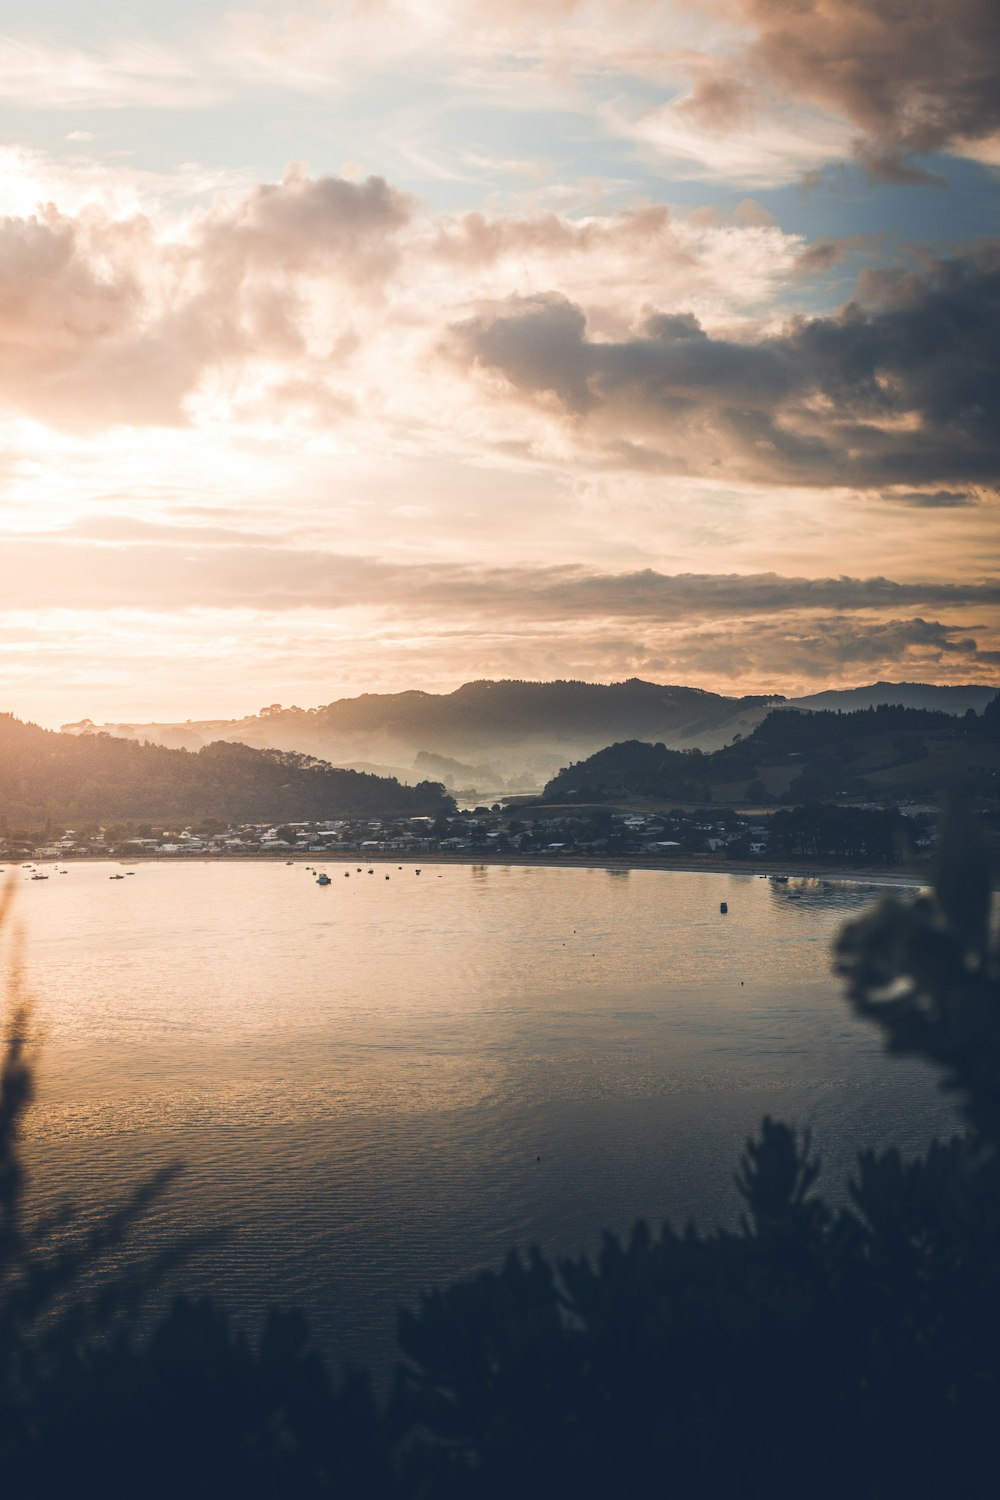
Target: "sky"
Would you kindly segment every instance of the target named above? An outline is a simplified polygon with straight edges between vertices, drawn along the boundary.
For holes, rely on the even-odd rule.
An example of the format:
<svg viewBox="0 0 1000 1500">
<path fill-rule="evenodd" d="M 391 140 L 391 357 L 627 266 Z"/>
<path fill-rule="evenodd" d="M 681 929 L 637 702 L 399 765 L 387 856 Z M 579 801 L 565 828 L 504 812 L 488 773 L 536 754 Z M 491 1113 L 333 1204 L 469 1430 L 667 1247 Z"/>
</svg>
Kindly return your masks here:
<svg viewBox="0 0 1000 1500">
<path fill-rule="evenodd" d="M 384 0 L 228 5 L 217 0 L 4 0 L 0 20 L 0 709 L 45 724 L 241 716 L 273 702 L 309 707 L 361 692 L 448 691 L 473 678 L 620 680 L 634 676 L 732 693 L 805 692 L 877 679 L 1000 683 L 1000 232 L 1000 10 L 994 0 Z"/>
</svg>

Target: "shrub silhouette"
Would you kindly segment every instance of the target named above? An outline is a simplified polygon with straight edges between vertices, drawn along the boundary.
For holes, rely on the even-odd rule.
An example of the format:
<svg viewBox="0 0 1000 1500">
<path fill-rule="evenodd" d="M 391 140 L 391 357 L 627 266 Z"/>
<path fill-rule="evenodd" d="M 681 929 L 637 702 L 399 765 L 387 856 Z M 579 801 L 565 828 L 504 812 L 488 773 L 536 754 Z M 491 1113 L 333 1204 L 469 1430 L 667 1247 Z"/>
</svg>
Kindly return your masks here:
<svg viewBox="0 0 1000 1500">
<path fill-rule="evenodd" d="M 0 1096 L 0 1458 L 14 1494 L 42 1497 L 81 1487 L 99 1494 L 418 1497 L 603 1496 L 633 1492 L 782 1497 L 984 1496 L 995 1492 L 994 1418 L 1000 1384 L 1000 951 L 990 931 L 990 879 L 976 828 L 958 809 L 943 834 L 934 894 L 886 902 L 841 932 L 835 958 L 855 1010 L 883 1029 L 890 1050 L 925 1058 L 957 1097 L 968 1128 L 908 1163 L 897 1150 L 861 1153 L 845 1207 L 822 1200 L 809 1138 L 770 1118 L 747 1144 L 735 1180 L 745 1206 L 738 1232 L 635 1228 L 625 1243 L 607 1235 L 597 1257 L 551 1261 L 538 1251 L 510 1256 L 502 1269 L 434 1291 L 399 1319 L 400 1360 L 390 1396 L 378 1405 L 363 1374 L 331 1381 L 296 1313 L 272 1313 L 254 1345 L 211 1303 L 181 1301 L 149 1334 L 138 1334 L 133 1312 L 149 1284 L 190 1247 L 118 1279 L 99 1307 L 86 1307 L 74 1290 L 91 1258 L 126 1235 L 162 1181 L 150 1183 L 66 1260 L 21 1225 L 18 1131 L 32 1086 L 26 1009 L 13 1005 Z"/>
</svg>

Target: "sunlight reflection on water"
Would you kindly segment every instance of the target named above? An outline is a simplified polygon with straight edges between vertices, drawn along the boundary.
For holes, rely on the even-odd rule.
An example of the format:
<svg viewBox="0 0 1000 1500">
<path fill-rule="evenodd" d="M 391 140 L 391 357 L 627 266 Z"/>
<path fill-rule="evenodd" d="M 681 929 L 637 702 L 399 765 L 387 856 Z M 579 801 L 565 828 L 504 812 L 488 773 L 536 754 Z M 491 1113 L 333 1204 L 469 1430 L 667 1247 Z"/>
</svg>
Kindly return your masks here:
<svg viewBox="0 0 1000 1500">
<path fill-rule="evenodd" d="M 880 894 L 872 885 L 797 880 L 784 887 L 750 875 L 464 866 L 385 867 L 371 879 L 330 861 L 331 887 L 318 888 L 302 863 L 141 864 L 132 879 L 110 883 L 108 864 L 73 864 L 68 875 L 18 891 L 31 980 L 45 1037 L 29 1150 L 39 1206 L 70 1196 L 86 1208 L 175 1156 L 188 1163 L 182 1182 L 155 1210 L 142 1238 L 152 1244 L 204 1227 L 230 1226 L 229 1239 L 187 1272 L 188 1284 L 219 1292 L 246 1315 L 274 1301 L 299 1301 L 329 1351 L 385 1361 L 390 1349 L 395 1305 L 428 1285 L 499 1261 L 510 1244 L 534 1241 L 566 1254 L 595 1246 L 604 1227 L 623 1232 L 637 1216 L 732 1223 L 738 1209 L 731 1176 L 744 1138 L 765 1111 L 811 1124 L 832 1192 L 861 1144 L 895 1139 L 912 1148 L 955 1122 L 924 1069 L 882 1057 L 875 1034 L 852 1019 L 829 974 L 829 944 L 841 922 Z"/>
</svg>

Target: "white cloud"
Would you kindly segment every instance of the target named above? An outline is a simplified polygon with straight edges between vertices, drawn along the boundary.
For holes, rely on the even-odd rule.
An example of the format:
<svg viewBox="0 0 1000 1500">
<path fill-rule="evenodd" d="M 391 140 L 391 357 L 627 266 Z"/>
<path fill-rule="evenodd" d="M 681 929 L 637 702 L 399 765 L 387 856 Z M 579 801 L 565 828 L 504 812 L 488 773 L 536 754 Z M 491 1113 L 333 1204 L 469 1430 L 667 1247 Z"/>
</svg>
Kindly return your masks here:
<svg viewBox="0 0 1000 1500">
<path fill-rule="evenodd" d="M 809 111 L 769 110 L 754 114 L 743 121 L 713 128 L 684 110 L 689 97 L 682 95 L 677 100 L 637 113 L 627 113 L 619 107 L 607 106 L 601 114 L 609 132 L 631 141 L 660 158 L 676 178 L 737 185 L 750 189 L 771 189 L 850 156 L 856 132 L 838 120 Z"/>
<path fill-rule="evenodd" d="M 9 35 L 0 36 L 0 99 L 18 108 L 60 110 L 141 108 L 181 109 L 200 108 L 219 102 L 225 93 L 219 85 L 201 74 L 183 52 L 148 41 L 123 42 L 98 51 Z"/>
</svg>

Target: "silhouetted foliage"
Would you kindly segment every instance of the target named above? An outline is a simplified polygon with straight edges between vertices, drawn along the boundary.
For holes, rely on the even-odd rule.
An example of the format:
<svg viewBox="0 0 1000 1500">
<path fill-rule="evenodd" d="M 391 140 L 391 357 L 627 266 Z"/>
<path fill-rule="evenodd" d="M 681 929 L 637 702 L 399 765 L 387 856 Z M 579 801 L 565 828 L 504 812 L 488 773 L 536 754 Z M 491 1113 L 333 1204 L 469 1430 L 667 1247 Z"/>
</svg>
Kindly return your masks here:
<svg viewBox="0 0 1000 1500">
<path fill-rule="evenodd" d="M 330 1382 L 295 1314 L 272 1314 L 258 1345 L 251 1346 L 210 1303 L 180 1303 L 149 1337 L 63 1325 L 55 1357 L 37 1360 L 34 1343 L 8 1343 L 10 1267 L 30 1276 L 35 1254 L 15 1230 L 20 1186 L 16 1129 L 31 1089 L 17 1011 L 3 1071 L 0 1172 L 4 1271 L 3 1456 L 25 1480 L 18 1494 L 43 1496 L 97 1483 L 100 1493 L 400 1496 L 432 1500 L 670 1493 L 779 1500 L 993 1495 L 995 1488 L 995 1417 L 1000 1386 L 1000 946 L 991 928 L 989 876 L 977 829 L 967 813 L 956 809 L 945 827 L 934 893 L 887 901 L 842 931 L 835 956 L 855 1010 L 881 1027 L 891 1050 L 920 1057 L 939 1069 L 966 1114 L 967 1131 L 907 1162 L 897 1149 L 862 1152 L 843 1207 L 823 1201 L 809 1138 L 770 1118 L 747 1143 L 735 1181 L 745 1208 L 738 1231 L 636 1227 L 625 1243 L 607 1235 L 598 1256 L 551 1261 L 538 1251 L 511 1255 L 502 1268 L 430 1293 L 400 1319 L 401 1363 L 389 1402 L 379 1409 L 362 1379 Z"/>
</svg>

